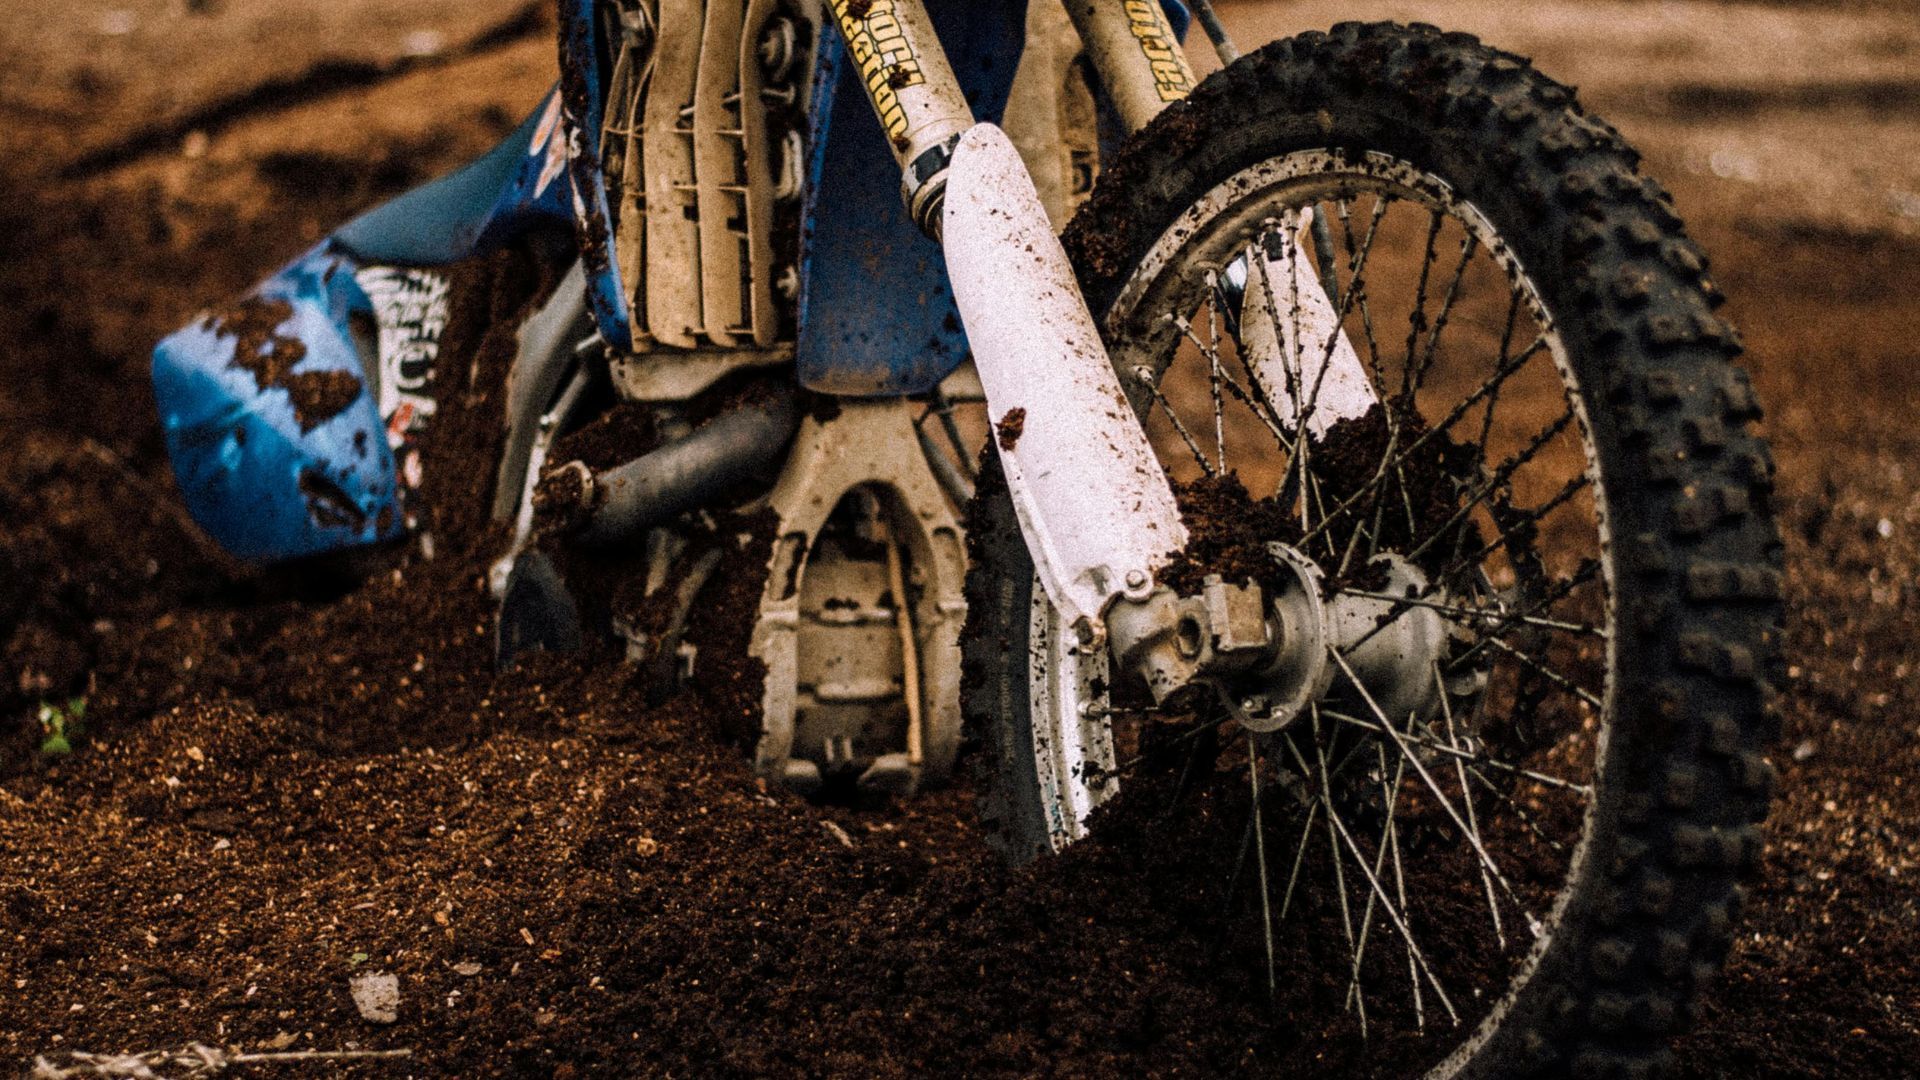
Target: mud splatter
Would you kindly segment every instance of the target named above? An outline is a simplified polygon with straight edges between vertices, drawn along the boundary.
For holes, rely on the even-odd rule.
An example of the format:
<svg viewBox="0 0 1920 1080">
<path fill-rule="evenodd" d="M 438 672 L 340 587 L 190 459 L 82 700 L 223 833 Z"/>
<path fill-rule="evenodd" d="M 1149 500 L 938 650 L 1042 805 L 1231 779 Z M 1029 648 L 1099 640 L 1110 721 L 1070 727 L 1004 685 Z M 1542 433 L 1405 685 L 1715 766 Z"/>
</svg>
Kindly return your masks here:
<svg viewBox="0 0 1920 1080">
<path fill-rule="evenodd" d="M 1013 451 L 1024 431 L 1026 412 L 1024 408 L 1016 407 L 1008 410 L 996 424 L 998 443 L 1003 451 Z"/>
<path fill-rule="evenodd" d="M 279 328 L 292 317 L 292 304 L 284 299 L 251 296 L 241 300 L 228 309 L 207 316 L 201 326 L 217 336 L 235 338 L 231 365 L 249 371 L 253 376 L 257 388 L 262 391 L 284 384 L 291 371 L 306 355 L 306 346 L 299 339 L 278 333 Z"/>
<path fill-rule="evenodd" d="M 364 528 L 367 518 L 365 513 L 343 489 L 320 469 L 311 467 L 301 471 L 298 477 L 298 486 L 313 521 L 323 527 L 348 529 L 356 532 Z"/>
<path fill-rule="evenodd" d="M 304 433 L 330 420 L 346 410 L 362 394 L 361 380 L 344 370 L 303 373 L 289 376 L 282 383 L 290 397 L 296 419 Z"/>
<path fill-rule="evenodd" d="M 292 317 L 292 304 L 285 299 L 250 296 L 230 308 L 207 316 L 201 326 L 219 337 L 234 337 L 232 365 L 250 372 L 259 391 L 281 388 L 288 393 L 299 428 L 305 433 L 343 412 L 361 394 L 362 382 L 350 372 L 336 370 L 294 374 L 292 369 L 308 355 L 305 343 L 278 330 Z"/>
<path fill-rule="evenodd" d="M 1270 542 L 1295 542 L 1302 535 L 1296 513 L 1278 495 L 1258 500 L 1250 495 L 1236 474 L 1173 483 L 1175 498 L 1189 532 L 1188 544 L 1158 574 L 1160 582 L 1182 595 L 1197 595 L 1206 576 L 1217 573 L 1232 584 L 1252 580 L 1273 591 L 1284 587 L 1283 574 L 1265 546 Z"/>
</svg>

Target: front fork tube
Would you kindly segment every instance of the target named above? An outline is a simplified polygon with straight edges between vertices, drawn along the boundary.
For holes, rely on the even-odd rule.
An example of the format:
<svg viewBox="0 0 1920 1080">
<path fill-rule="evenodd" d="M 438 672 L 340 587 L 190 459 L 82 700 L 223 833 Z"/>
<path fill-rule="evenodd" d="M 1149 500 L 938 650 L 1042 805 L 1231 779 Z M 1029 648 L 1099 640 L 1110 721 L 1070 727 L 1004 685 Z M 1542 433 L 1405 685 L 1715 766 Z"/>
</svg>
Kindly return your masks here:
<svg viewBox="0 0 1920 1080">
<path fill-rule="evenodd" d="M 902 193 L 912 218 L 921 229 L 938 239 L 940 228 L 940 206 L 953 147 L 976 122 L 922 0 L 826 0 L 902 173 Z"/>
<path fill-rule="evenodd" d="M 1154 572 L 1185 546 L 1187 534 L 1164 471 L 1127 401 L 1064 251 L 1053 232 L 1025 167 L 1005 135 L 991 125 L 976 124 L 921 0 L 827 0 L 903 173 L 902 193 L 917 225 L 943 243 L 948 271 L 997 432 L 1001 460 L 1026 543 L 1046 594 L 1087 647 L 1105 645 L 1109 609 L 1117 602 L 1166 610 Z M 1194 80 L 1157 0 L 1067 4 L 1068 10 L 1125 125 L 1134 130 L 1190 91 Z M 1151 634 L 1158 619 L 1126 619 L 1115 625 L 1147 624 L 1140 633 Z"/>
<path fill-rule="evenodd" d="M 959 137 L 976 122 L 922 0 L 826 0 L 902 171 L 902 193 L 914 222 L 937 239 L 942 226 L 939 210 L 951 155 Z M 1128 134 L 1140 129 L 1170 103 L 1184 98 L 1194 87 L 1194 75 L 1158 0 L 1127 0 L 1109 3 L 1066 3 L 1066 8 Z"/>
</svg>

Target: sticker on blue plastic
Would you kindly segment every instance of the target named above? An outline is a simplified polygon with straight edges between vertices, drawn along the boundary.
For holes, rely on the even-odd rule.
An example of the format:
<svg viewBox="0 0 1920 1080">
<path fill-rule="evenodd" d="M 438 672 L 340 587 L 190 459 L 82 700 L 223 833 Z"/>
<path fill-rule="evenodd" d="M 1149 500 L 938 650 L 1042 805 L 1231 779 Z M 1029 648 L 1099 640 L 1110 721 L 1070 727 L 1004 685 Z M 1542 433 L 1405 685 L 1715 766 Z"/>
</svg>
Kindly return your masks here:
<svg viewBox="0 0 1920 1080">
<path fill-rule="evenodd" d="M 378 333 L 377 409 L 385 424 L 387 442 L 395 457 L 400 480 L 409 489 L 418 489 L 422 480 L 416 441 L 435 411 L 435 398 L 430 394 L 441 335 L 446 327 L 448 308 L 448 281 L 442 274 L 426 270 L 390 267 L 369 267 L 356 272 L 355 279 L 371 303 Z"/>
<path fill-rule="evenodd" d="M 569 148 L 566 125 L 562 123 L 562 104 L 560 94 L 554 93 L 548 97 L 546 105 L 528 146 L 528 156 L 543 158 L 532 194 L 534 200 L 542 197 L 553 181 L 564 172 L 568 163 Z"/>
</svg>

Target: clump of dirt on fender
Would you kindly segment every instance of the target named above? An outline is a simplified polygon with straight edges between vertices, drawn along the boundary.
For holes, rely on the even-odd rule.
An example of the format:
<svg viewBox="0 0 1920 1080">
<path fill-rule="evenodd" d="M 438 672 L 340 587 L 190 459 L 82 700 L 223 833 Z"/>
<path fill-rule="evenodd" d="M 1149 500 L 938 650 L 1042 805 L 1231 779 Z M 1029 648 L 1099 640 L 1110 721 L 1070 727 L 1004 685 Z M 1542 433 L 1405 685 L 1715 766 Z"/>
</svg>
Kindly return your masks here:
<svg viewBox="0 0 1920 1080">
<path fill-rule="evenodd" d="M 1016 407 L 1008 410 L 996 424 L 997 441 L 1003 451 L 1013 451 L 1024 431 L 1027 411 L 1023 408 Z"/>
</svg>

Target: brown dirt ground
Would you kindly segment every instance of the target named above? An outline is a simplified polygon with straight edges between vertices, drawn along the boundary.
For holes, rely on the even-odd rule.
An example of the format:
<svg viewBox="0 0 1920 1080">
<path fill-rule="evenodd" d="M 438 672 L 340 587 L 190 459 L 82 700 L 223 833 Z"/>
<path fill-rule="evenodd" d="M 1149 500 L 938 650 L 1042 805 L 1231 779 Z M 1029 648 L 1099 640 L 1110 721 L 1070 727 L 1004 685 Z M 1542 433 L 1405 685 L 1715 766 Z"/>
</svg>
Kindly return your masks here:
<svg viewBox="0 0 1920 1080">
<path fill-rule="evenodd" d="M 0 17 L 0 147 L 12 164 L 0 182 L 0 349 L 0 723 L 0 1061 L 71 1048 L 124 1052 L 205 1042 L 253 1048 L 413 1047 L 415 1059 L 368 1075 L 1095 1073 L 1213 1074 L 1267 1058 L 1291 1040 L 1186 962 L 1174 909 L 1127 889 L 1117 855 L 1094 848 L 1022 872 L 1005 869 L 979 843 L 964 790 L 864 810 L 820 808 L 753 783 L 738 752 L 713 735 L 712 701 L 642 710 L 619 668 L 550 662 L 500 678 L 489 672 L 474 493 L 444 471 L 428 528 L 441 541 L 355 589 L 322 573 L 249 573 L 207 547 L 177 507 L 146 387 L 151 342 L 310 243 L 347 214 L 481 151 L 552 79 L 551 38 L 510 3 L 215 4 L 206 16 L 155 0 L 113 8 L 16 6 Z M 1914 877 L 1920 874 L 1920 644 L 1920 435 L 1915 435 L 1920 215 L 1911 4 L 1647 4 L 1354 4 L 1230 7 L 1248 39 L 1358 11 L 1463 23 L 1571 73 L 1673 184 L 1745 331 L 1777 454 L 1792 603 L 1782 794 L 1739 949 L 1701 1030 L 1681 1046 L 1688 1076 L 1905 1076 L 1920 1053 Z M 530 245 L 460 272 L 468 335 L 447 348 L 484 370 L 499 362 L 501 325 L 551 278 L 552 261 Z M 36 703 L 86 695 L 91 738 L 66 760 L 34 755 Z M 431 453 L 454 459 L 486 450 L 487 379 L 445 413 Z M 401 976 L 400 1022 L 380 1028 L 355 1015 L 346 980 L 369 969 Z"/>
</svg>

